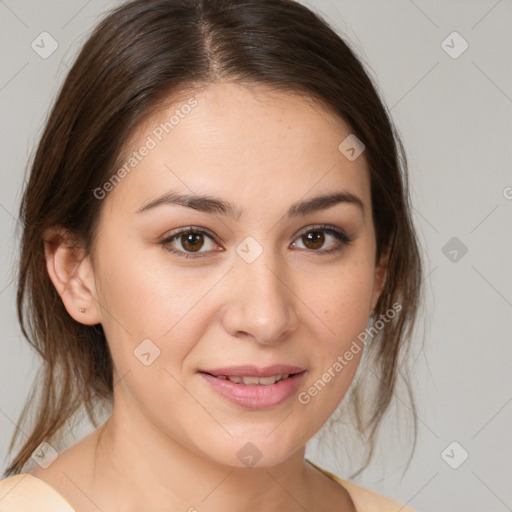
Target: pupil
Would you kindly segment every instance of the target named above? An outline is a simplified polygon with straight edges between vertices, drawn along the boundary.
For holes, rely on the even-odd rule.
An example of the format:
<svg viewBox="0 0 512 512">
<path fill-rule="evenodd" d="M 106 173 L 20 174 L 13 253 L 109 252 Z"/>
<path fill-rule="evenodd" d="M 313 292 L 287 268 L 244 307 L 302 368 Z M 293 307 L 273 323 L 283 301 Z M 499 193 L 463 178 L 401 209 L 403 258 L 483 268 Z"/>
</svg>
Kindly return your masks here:
<svg viewBox="0 0 512 512">
<path fill-rule="evenodd" d="M 193 247 L 199 242 L 201 242 L 202 234 L 197 234 L 189 233 L 182 236 L 182 243 L 184 248 L 191 251 L 195 251 L 199 250 L 202 246 L 202 242 L 199 246 Z"/>
<path fill-rule="evenodd" d="M 318 248 L 322 246 L 324 242 L 324 237 L 323 233 L 319 232 L 309 232 L 306 236 L 307 241 L 306 241 L 305 245 L 308 246 L 308 244 L 312 245 L 314 246 L 309 248 Z"/>
</svg>

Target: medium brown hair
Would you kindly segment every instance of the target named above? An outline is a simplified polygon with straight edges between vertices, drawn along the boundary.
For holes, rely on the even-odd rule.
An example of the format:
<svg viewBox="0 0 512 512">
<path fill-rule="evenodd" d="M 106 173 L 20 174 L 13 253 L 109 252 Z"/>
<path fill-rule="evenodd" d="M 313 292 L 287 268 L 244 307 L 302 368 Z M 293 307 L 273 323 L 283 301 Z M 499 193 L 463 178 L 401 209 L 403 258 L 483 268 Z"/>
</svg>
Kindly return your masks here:
<svg viewBox="0 0 512 512">
<path fill-rule="evenodd" d="M 368 437 L 370 448 L 363 470 L 371 459 L 377 429 L 391 401 L 402 357 L 408 350 L 419 304 L 421 273 L 419 249 L 410 214 L 405 153 L 389 115 L 362 63 L 327 22 L 304 6 L 292 0 L 134 0 L 112 11 L 95 29 L 80 52 L 59 93 L 34 156 L 20 208 L 22 227 L 17 298 L 18 316 L 24 336 L 43 359 L 40 374 L 20 418 L 20 425 L 28 420 L 30 406 L 38 405 L 28 435 L 3 476 L 21 472 L 40 442 L 58 439 L 64 426 L 83 407 L 96 427 L 95 406 L 99 403 L 111 403 L 113 394 L 113 366 L 102 325 L 86 326 L 70 317 L 47 272 L 44 248 L 44 234 L 49 227 L 62 226 L 91 254 L 102 202 L 92 193 L 113 175 L 126 144 L 135 129 L 164 103 L 179 93 L 223 80 L 245 85 L 265 85 L 277 91 L 292 92 L 320 101 L 345 122 L 363 144 L 371 182 L 371 191 L 377 262 L 386 247 L 390 249 L 387 279 L 374 313 L 378 317 L 399 302 L 403 307 L 368 346 L 379 383 L 366 422 L 358 388 L 351 390 L 356 429 Z M 9 449 L 10 454 L 21 430 L 15 431 Z M 416 420 L 414 416 L 414 435 L 416 440 Z"/>
</svg>

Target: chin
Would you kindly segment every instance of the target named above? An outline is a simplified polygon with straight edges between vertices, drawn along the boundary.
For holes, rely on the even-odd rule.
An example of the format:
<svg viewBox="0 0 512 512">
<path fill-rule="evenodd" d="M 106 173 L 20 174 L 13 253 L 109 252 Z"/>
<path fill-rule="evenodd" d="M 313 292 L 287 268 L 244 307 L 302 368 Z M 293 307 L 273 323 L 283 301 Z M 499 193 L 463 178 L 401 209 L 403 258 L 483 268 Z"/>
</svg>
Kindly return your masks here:
<svg viewBox="0 0 512 512">
<path fill-rule="evenodd" d="M 253 432 L 253 435 L 249 435 L 241 437 L 233 438 L 229 443 L 219 442 L 214 449 L 209 451 L 208 456 L 220 464 L 236 468 L 250 468 L 254 467 L 258 468 L 278 466 L 287 460 L 302 447 L 299 440 L 295 443 L 290 443 L 290 436 L 286 434 L 278 439 L 276 438 L 271 439 L 266 431 L 265 433 L 259 432 Z M 282 441 L 286 439 L 286 444 Z"/>
</svg>

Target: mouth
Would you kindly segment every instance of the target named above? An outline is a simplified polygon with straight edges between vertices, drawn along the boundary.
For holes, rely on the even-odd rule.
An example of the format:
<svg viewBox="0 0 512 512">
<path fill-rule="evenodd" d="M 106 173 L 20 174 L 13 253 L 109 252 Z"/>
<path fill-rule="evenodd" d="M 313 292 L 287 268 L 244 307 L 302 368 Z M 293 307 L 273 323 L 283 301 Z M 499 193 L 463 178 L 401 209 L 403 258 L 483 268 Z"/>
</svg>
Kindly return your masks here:
<svg viewBox="0 0 512 512">
<path fill-rule="evenodd" d="M 261 385 L 266 386 L 272 385 L 276 383 L 289 378 L 291 374 L 279 374 L 266 377 L 248 376 L 232 376 L 222 375 L 216 376 L 212 375 L 212 376 L 222 380 L 228 380 L 234 383 L 249 386 Z"/>
<path fill-rule="evenodd" d="M 209 370 L 202 370 L 198 373 L 210 384 L 212 389 L 225 398 L 244 408 L 255 409 L 262 409 L 277 405 L 287 400 L 296 390 L 306 370 L 300 367 L 285 365 L 275 365 L 271 367 L 259 368 L 252 366 L 242 366 Z"/>
</svg>

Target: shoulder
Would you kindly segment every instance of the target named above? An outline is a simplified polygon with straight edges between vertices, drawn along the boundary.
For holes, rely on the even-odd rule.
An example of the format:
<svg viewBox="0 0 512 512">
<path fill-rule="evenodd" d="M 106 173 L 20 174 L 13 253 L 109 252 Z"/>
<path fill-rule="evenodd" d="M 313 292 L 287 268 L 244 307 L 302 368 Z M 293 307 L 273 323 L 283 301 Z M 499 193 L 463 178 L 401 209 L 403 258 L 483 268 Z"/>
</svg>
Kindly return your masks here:
<svg viewBox="0 0 512 512">
<path fill-rule="evenodd" d="M 345 488 L 351 497 L 357 512 L 416 512 L 401 503 L 390 498 L 372 491 L 364 487 L 342 479 L 322 468 L 308 461 L 309 462 L 327 476 Z"/>
<path fill-rule="evenodd" d="M 414 512 L 412 509 L 407 507 L 401 503 L 390 498 L 377 493 L 356 484 L 337 478 L 336 479 L 349 493 L 355 505 L 357 512 Z"/>
<path fill-rule="evenodd" d="M 75 512 L 73 508 L 54 489 L 41 479 L 35 477 L 29 473 L 23 473 L 0 480 L 0 512 Z"/>
</svg>

